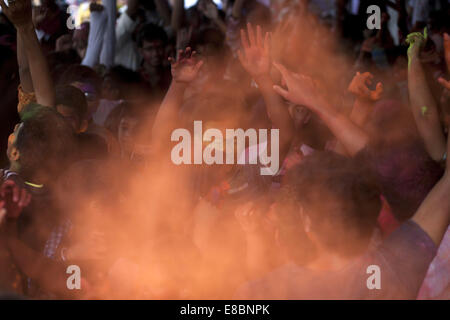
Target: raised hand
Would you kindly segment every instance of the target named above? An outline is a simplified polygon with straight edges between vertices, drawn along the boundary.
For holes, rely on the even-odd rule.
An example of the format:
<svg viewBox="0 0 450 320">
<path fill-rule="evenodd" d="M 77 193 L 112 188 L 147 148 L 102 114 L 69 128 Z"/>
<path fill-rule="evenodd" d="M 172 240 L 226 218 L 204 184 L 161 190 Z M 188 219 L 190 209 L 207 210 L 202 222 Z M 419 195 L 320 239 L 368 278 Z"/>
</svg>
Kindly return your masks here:
<svg viewBox="0 0 450 320">
<path fill-rule="evenodd" d="M 178 83 L 189 83 L 193 81 L 197 78 L 199 71 L 203 64 L 203 61 L 199 61 L 195 58 L 196 52 L 194 51 L 192 52 L 189 46 L 184 52 L 181 50 L 178 51 L 177 59 L 169 57 L 169 60 L 171 64 L 171 70 L 172 76 L 174 81 Z"/>
<path fill-rule="evenodd" d="M 5 0 L 0 0 L 0 5 L 3 11 L 9 20 L 13 23 L 16 28 L 20 28 L 33 25 L 32 18 L 32 11 L 31 0 L 20 0 L 8 1 L 8 6 L 6 5 Z"/>
<path fill-rule="evenodd" d="M 0 211 L 4 211 L 5 217 L 12 219 L 17 219 L 20 215 L 23 209 L 30 203 L 31 199 L 31 195 L 24 188 L 20 188 L 14 181 L 10 180 L 6 180 L 0 187 Z"/>
<path fill-rule="evenodd" d="M 294 73 L 295 72 L 290 71 L 282 65 L 274 62 L 274 66 L 279 70 L 282 76 L 282 82 L 286 84 L 287 90 L 277 85 L 273 87 L 276 92 L 284 98 L 289 101 L 298 105 L 302 105 L 312 109 L 316 108 L 318 103 L 320 104 L 324 102 L 320 96 L 316 85 L 312 79 L 306 76 Z"/>
<path fill-rule="evenodd" d="M 383 86 L 381 82 L 378 83 L 375 90 L 370 90 L 367 86 L 372 84 L 373 76 L 371 73 L 367 72 L 363 73 L 357 72 L 357 73 L 352 80 L 347 90 L 356 96 L 356 97 L 364 100 L 368 100 L 375 101 L 379 100 L 383 92 Z"/>
<path fill-rule="evenodd" d="M 415 32 L 408 35 L 406 41 L 409 45 L 408 51 L 408 55 L 409 59 L 411 59 L 419 54 L 421 49 L 425 46 L 426 41 L 428 37 L 427 30 L 425 27 L 423 35 L 421 32 Z"/>
<path fill-rule="evenodd" d="M 261 27 L 257 26 L 255 35 L 252 25 L 249 23 L 247 26 L 248 39 L 245 31 L 241 28 L 241 39 L 243 50 L 244 52 L 238 50 L 238 56 L 241 63 L 245 70 L 254 78 L 256 78 L 265 75 L 269 75 L 271 66 L 270 52 L 269 35 L 267 32 L 263 41 Z"/>
</svg>

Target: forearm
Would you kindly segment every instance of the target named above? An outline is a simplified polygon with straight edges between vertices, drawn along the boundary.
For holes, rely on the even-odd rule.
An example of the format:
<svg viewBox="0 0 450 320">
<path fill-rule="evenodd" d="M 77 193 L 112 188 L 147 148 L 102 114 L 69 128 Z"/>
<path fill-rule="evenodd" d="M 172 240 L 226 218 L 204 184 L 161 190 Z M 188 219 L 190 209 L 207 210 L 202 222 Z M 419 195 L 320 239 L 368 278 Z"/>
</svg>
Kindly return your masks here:
<svg viewBox="0 0 450 320">
<path fill-rule="evenodd" d="M 365 127 L 368 118 L 370 113 L 373 108 L 373 102 L 365 101 L 358 99 L 356 99 L 350 116 L 350 120 L 359 127 L 361 128 Z M 347 155 L 346 149 L 341 142 L 338 142 L 333 151 L 339 154 Z"/>
<path fill-rule="evenodd" d="M 30 25 L 22 27 L 18 29 L 18 36 L 21 38 L 23 46 L 29 66 L 33 86 L 36 97 L 37 103 L 41 104 L 41 105 L 53 107 L 55 103 L 55 94 L 52 80 L 47 62 L 36 35 L 33 25 L 31 23 Z"/>
<path fill-rule="evenodd" d="M 66 282 L 65 266 L 42 256 L 42 254 L 33 250 L 16 238 L 8 238 L 8 246 L 15 263 L 22 272 L 28 277 L 36 281 L 43 289 L 53 293 L 67 295 L 68 293 Z"/>
<path fill-rule="evenodd" d="M 289 149 L 295 133 L 294 124 L 287 107 L 284 103 L 280 95 L 275 92 L 273 88 L 273 83 L 269 75 L 255 79 L 266 105 L 268 115 L 274 128 L 280 129 L 280 161 L 282 162 Z"/>
<path fill-rule="evenodd" d="M 174 7 L 172 12 L 171 23 L 172 27 L 175 32 L 179 30 L 181 27 L 183 22 L 184 14 L 184 0 L 175 0 L 174 3 Z"/>
<path fill-rule="evenodd" d="M 184 93 L 186 89 L 187 85 L 183 83 L 178 83 L 173 79 L 172 82 L 166 95 L 160 107 L 156 116 L 152 130 L 152 139 L 155 144 L 161 143 L 163 146 L 165 141 L 170 141 L 170 133 L 175 127 L 178 119 L 178 115 L 179 109 L 183 101 Z"/>
<path fill-rule="evenodd" d="M 374 106 L 374 102 L 366 100 L 362 100 L 358 98 L 357 97 L 353 106 L 352 111 L 350 115 L 350 120 L 360 127 L 364 127 L 366 124 L 370 114 L 372 111 Z"/>
<path fill-rule="evenodd" d="M 29 93 L 33 92 L 34 89 L 33 86 L 30 70 L 23 42 L 21 35 L 18 32 L 17 37 L 17 57 L 19 70 L 20 82 L 23 91 Z"/>
<path fill-rule="evenodd" d="M 81 64 L 93 68 L 99 61 L 104 39 L 106 27 L 106 22 L 107 18 L 106 14 L 102 11 L 102 12 L 95 11 L 91 13 L 91 18 L 89 34 L 88 39 L 88 44 L 85 56 Z"/>
<path fill-rule="evenodd" d="M 317 113 L 337 139 L 342 145 L 346 150 L 351 157 L 356 154 L 367 146 L 369 139 L 367 133 L 345 116 L 335 111 L 329 106 L 320 109 Z"/>
<path fill-rule="evenodd" d="M 242 13 L 243 3 L 244 5 L 244 0 L 236 0 L 233 6 L 232 11 L 232 16 L 237 19 L 241 17 Z"/>
<path fill-rule="evenodd" d="M 413 217 L 412 220 L 416 222 L 430 237 L 438 247 L 447 229 L 450 222 L 450 200 L 449 195 L 450 185 L 449 180 L 444 177 L 434 187 L 422 203 L 418 210 Z"/>
<path fill-rule="evenodd" d="M 418 56 L 415 56 L 411 58 L 408 74 L 408 87 L 411 107 L 413 115 L 415 119 L 418 130 L 423 140 L 430 157 L 436 161 L 440 161 L 446 149 L 445 138 L 442 129 L 437 106 L 427 82 L 423 68 Z"/>
<path fill-rule="evenodd" d="M 164 25 L 170 25 L 171 21 L 171 12 L 170 7 L 167 1 L 168 0 L 155 0 L 155 4 L 157 11 L 162 18 L 164 22 Z"/>
<path fill-rule="evenodd" d="M 227 30 L 227 27 L 225 22 L 219 17 L 217 17 L 217 18 L 213 20 L 213 21 L 222 33 L 225 34 Z"/>
<path fill-rule="evenodd" d="M 105 33 L 105 38 L 104 40 L 100 57 L 100 63 L 108 68 L 112 67 L 114 64 L 115 50 L 116 34 L 115 36 L 116 18 L 116 6 L 117 8 L 116 0 L 103 0 L 103 4 L 104 4 L 108 20 Z"/>
</svg>

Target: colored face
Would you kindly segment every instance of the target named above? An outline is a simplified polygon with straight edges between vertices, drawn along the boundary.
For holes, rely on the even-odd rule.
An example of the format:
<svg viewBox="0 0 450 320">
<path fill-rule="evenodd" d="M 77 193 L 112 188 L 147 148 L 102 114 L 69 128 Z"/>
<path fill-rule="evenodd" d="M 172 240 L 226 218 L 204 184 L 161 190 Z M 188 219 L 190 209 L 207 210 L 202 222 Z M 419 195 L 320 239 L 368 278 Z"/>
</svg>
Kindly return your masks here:
<svg viewBox="0 0 450 320">
<path fill-rule="evenodd" d="M 144 39 L 141 50 L 140 51 L 146 64 L 148 64 L 153 67 L 157 67 L 163 64 L 164 56 L 165 49 L 162 41 L 161 40 L 149 41 L 145 41 Z"/>
</svg>

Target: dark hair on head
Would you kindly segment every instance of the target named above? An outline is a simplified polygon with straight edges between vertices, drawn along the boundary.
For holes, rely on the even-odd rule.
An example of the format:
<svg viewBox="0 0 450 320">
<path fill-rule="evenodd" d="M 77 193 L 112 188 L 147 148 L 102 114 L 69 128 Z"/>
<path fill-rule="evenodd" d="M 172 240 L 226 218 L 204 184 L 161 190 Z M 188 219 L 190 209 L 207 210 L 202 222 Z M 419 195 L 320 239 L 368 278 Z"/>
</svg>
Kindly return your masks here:
<svg viewBox="0 0 450 320">
<path fill-rule="evenodd" d="M 92 85 L 95 89 L 97 93 L 101 92 L 102 79 L 94 70 L 86 66 L 76 64 L 68 66 L 64 72 L 59 79 L 58 83 L 62 84 L 69 85 L 75 82 L 88 83 Z"/>
<path fill-rule="evenodd" d="M 381 208 L 380 193 L 377 181 L 371 173 L 363 166 L 361 161 L 346 158 L 331 152 L 316 152 L 312 155 L 307 157 L 298 165 L 289 170 L 283 182 L 283 193 L 286 203 L 290 203 L 309 217 L 311 224 L 311 229 L 324 247 L 328 250 L 347 257 L 359 255 L 366 250 L 376 225 L 378 216 Z"/>
<path fill-rule="evenodd" d="M 138 48 L 142 48 L 144 40 L 145 41 L 152 41 L 161 40 L 163 43 L 163 45 L 166 45 L 168 41 L 168 37 L 167 34 L 163 28 L 155 24 L 149 23 L 148 24 L 142 25 L 137 31 L 136 41 Z"/>
<path fill-rule="evenodd" d="M 56 101 L 56 105 L 63 105 L 69 107 L 74 110 L 75 110 L 77 115 L 80 122 L 86 118 L 88 107 L 86 98 L 82 91 L 75 87 L 70 85 L 57 86 L 55 91 Z"/>
<path fill-rule="evenodd" d="M 52 76 L 52 77 L 58 84 L 58 78 L 65 72 L 68 67 L 72 65 L 76 65 L 81 63 L 81 59 L 77 53 L 74 49 L 58 52 L 52 52 L 47 55 L 47 59 Z"/>
<path fill-rule="evenodd" d="M 118 133 L 119 126 L 121 119 L 127 117 L 132 118 L 140 120 L 139 121 L 147 119 L 147 115 L 148 110 L 147 110 L 139 104 L 128 101 L 125 101 L 111 111 L 106 120 L 104 126 L 112 133 L 117 137 Z"/>
<path fill-rule="evenodd" d="M 127 68 L 121 65 L 117 65 L 109 69 L 105 75 L 105 77 L 109 77 L 116 83 L 137 83 L 141 82 L 141 79 L 139 73 L 130 69 Z"/>
<path fill-rule="evenodd" d="M 71 159 L 75 144 L 73 130 L 65 120 L 54 108 L 46 107 L 33 103 L 26 106 L 20 114 L 22 121 L 21 127 L 16 138 L 15 145 L 20 153 L 20 159 L 19 159 L 21 174 L 24 179 L 35 179 L 49 181 L 60 173 L 64 169 Z"/>
</svg>

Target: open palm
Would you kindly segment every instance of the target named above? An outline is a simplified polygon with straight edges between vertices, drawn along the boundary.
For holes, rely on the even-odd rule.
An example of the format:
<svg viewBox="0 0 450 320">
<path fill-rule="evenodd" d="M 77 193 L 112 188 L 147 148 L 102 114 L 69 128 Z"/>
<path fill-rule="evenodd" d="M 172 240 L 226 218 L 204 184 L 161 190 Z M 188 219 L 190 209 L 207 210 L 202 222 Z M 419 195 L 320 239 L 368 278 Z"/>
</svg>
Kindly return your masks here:
<svg viewBox="0 0 450 320">
<path fill-rule="evenodd" d="M 185 51 L 179 50 L 177 59 L 169 58 L 171 65 L 171 71 L 173 79 L 177 82 L 184 83 L 188 83 L 194 81 L 197 77 L 200 69 L 203 64 L 203 61 L 197 61 L 195 57 L 196 51 L 191 52 L 191 50 L 188 46 Z"/>
<path fill-rule="evenodd" d="M 245 70 L 254 78 L 264 75 L 269 75 L 271 66 L 270 52 L 269 35 L 267 32 L 263 41 L 261 27 L 257 25 L 256 36 L 251 24 L 247 24 L 248 39 L 245 31 L 241 29 L 241 39 L 243 50 L 238 52 L 238 56 L 241 63 Z"/>
</svg>

